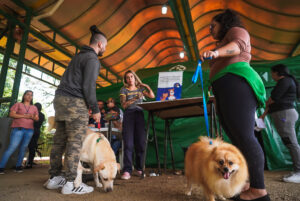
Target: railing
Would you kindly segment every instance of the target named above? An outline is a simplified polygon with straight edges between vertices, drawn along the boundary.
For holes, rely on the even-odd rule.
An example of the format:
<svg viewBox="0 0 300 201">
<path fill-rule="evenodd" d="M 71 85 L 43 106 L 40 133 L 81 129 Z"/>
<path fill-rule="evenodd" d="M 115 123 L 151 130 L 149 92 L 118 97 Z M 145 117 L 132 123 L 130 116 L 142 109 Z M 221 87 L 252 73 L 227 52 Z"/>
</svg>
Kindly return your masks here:
<svg viewBox="0 0 300 201">
<path fill-rule="evenodd" d="M 52 146 L 53 142 L 53 138 L 48 139 L 50 138 L 48 138 L 46 141 L 39 143 L 38 142 L 38 146 L 36 152 L 36 153 L 38 156 L 39 157 L 46 157 L 50 156 Z"/>
<path fill-rule="evenodd" d="M 2 103 L 6 103 L 11 101 L 12 97 L 3 97 L 5 98 L 0 98 L 0 105 Z"/>
</svg>

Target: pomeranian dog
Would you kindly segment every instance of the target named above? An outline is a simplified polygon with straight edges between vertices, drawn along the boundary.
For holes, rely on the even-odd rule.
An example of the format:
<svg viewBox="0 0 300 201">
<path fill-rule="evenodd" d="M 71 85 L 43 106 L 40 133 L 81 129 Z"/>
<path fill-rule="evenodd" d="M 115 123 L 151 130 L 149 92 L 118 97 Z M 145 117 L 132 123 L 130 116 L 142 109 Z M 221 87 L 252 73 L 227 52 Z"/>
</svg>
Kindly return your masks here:
<svg viewBox="0 0 300 201">
<path fill-rule="evenodd" d="M 207 137 L 200 137 L 198 142 L 191 145 L 186 152 L 185 161 L 185 173 L 187 180 L 187 185 L 188 189 L 185 195 L 191 195 L 192 189 L 192 185 L 195 184 L 202 187 L 205 196 L 208 201 L 215 201 L 215 196 L 221 199 L 230 198 L 241 192 L 248 178 L 248 167 L 245 159 L 239 150 L 234 146 L 219 139 L 211 139 Z"/>
</svg>

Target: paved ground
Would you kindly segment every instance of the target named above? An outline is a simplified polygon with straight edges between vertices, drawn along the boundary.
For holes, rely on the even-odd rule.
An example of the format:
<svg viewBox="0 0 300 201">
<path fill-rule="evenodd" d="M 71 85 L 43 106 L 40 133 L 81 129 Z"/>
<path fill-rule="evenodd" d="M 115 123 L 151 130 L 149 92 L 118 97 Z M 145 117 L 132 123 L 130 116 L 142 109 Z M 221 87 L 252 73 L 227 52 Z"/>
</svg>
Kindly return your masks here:
<svg viewBox="0 0 300 201">
<path fill-rule="evenodd" d="M 145 179 L 141 179 L 135 176 L 131 179 L 127 181 L 121 180 L 118 178 L 115 182 L 114 191 L 110 193 L 106 193 L 101 189 L 97 189 L 91 194 L 78 196 L 74 195 L 63 195 L 57 190 L 45 190 L 42 185 L 48 178 L 47 172 L 48 166 L 46 165 L 39 165 L 32 169 L 26 170 L 22 173 L 14 173 L 13 170 L 7 170 L 5 175 L 0 175 L 0 201 L 95 201 L 146 201 L 184 201 L 199 201 L 203 200 L 202 194 L 200 191 L 196 191 L 194 195 L 188 197 L 184 195 L 186 183 L 184 176 L 180 175 L 175 175 L 169 172 L 158 177 L 149 177 L 149 173 Z M 285 183 L 280 180 L 282 176 L 287 173 L 283 171 L 277 172 L 266 171 L 265 174 L 266 183 L 268 191 L 273 201 L 300 201 L 300 184 Z M 94 186 L 93 182 L 87 183 Z"/>
</svg>

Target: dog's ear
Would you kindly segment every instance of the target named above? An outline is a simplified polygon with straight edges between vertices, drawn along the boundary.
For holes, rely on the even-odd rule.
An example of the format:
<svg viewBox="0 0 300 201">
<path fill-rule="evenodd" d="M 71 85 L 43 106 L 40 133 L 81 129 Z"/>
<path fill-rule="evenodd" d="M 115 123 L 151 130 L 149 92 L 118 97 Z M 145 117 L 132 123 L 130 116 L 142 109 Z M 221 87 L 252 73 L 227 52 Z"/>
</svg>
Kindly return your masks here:
<svg viewBox="0 0 300 201">
<path fill-rule="evenodd" d="M 211 153 L 211 155 L 214 155 L 217 150 L 217 147 L 214 147 Z"/>
<path fill-rule="evenodd" d="M 102 164 L 98 165 L 95 169 L 94 167 L 94 172 L 97 172 L 105 169 L 105 168 L 104 164 Z"/>
<path fill-rule="evenodd" d="M 117 166 L 118 174 L 120 174 L 121 167 L 119 162 L 118 164 L 117 162 Z"/>
</svg>

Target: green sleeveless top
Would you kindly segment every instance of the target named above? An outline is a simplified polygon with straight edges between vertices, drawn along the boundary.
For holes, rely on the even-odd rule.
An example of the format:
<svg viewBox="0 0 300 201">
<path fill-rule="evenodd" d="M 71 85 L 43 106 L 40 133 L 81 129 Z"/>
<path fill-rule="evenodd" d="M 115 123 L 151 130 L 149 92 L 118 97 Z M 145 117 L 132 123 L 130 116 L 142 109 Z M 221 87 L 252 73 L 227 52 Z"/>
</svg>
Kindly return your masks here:
<svg viewBox="0 0 300 201">
<path fill-rule="evenodd" d="M 258 106 L 261 107 L 265 107 L 266 95 L 265 87 L 261 78 L 255 70 L 246 62 L 238 62 L 229 65 L 216 74 L 210 79 L 210 83 L 212 83 L 226 74 L 229 73 L 235 74 L 244 78 L 249 84 L 253 90 L 255 94 L 258 101 Z"/>
</svg>

